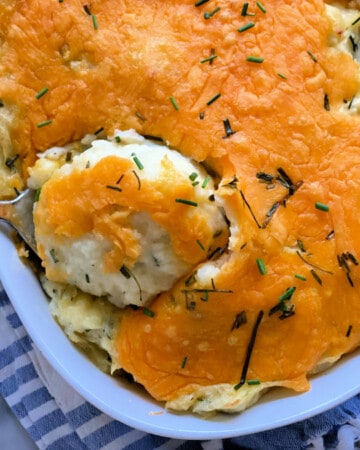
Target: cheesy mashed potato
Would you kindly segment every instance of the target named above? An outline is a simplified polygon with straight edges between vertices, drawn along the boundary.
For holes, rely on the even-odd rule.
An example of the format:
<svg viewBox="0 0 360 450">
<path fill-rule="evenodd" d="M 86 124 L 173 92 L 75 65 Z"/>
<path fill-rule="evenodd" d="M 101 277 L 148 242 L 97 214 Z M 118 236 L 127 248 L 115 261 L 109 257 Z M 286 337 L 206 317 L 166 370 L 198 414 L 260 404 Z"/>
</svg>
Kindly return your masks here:
<svg viewBox="0 0 360 450">
<path fill-rule="evenodd" d="M 88 354 L 101 369 L 111 373 L 127 372 L 154 398 L 174 410 L 207 414 L 215 411 L 238 412 L 252 405 L 269 387 L 284 387 L 300 392 L 310 389 L 309 375 L 330 365 L 360 345 L 360 248 L 358 217 L 360 208 L 359 111 L 360 88 L 359 51 L 360 11 L 358 1 L 325 2 L 318 0 L 216 1 L 216 6 L 209 2 L 162 0 L 128 2 L 124 0 L 47 2 L 11 0 L 0 2 L 0 81 L 1 193 L 8 198 L 27 184 L 39 193 L 34 212 L 38 246 L 46 272 L 41 281 L 50 298 L 50 310 L 71 340 Z"/>
<path fill-rule="evenodd" d="M 129 305 L 147 306 L 156 295 L 171 288 L 176 281 L 188 273 L 197 265 L 226 244 L 228 237 L 227 227 L 223 213 L 215 201 L 213 181 L 201 166 L 192 162 L 175 151 L 145 139 L 134 132 L 116 132 L 112 140 L 94 140 L 89 148 L 55 171 L 43 185 L 35 206 L 34 217 L 38 250 L 49 279 L 78 287 L 83 291 L 98 296 L 106 296 L 118 307 Z M 30 186 L 40 186 L 45 168 L 49 165 L 46 158 L 41 158 L 31 171 Z"/>
</svg>

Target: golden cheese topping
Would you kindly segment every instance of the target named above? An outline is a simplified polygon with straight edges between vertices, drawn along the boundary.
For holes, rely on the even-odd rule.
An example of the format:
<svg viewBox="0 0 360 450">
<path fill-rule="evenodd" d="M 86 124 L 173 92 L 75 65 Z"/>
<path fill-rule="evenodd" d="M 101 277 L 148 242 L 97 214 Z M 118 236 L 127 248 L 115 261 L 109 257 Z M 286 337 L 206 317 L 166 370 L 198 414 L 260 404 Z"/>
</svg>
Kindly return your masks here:
<svg viewBox="0 0 360 450">
<path fill-rule="evenodd" d="M 11 132 L 14 148 L 24 171 L 35 162 L 37 152 L 78 139 L 101 128 L 110 136 L 116 128 L 133 128 L 139 133 L 161 137 L 169 145 L 197 161 L 203 161 L 220 179 L 217 195 L 222 200 L 232 228 L 228 251 L 214 264 L 210 261 L 193 271 L 153 302 L 151 318 L 140 311 L 127 310 L 119 326 L 116 344 L 120 364 L 157 399 L 173 402 L 206 386 L 231 386 L 235 400 L 229 409 L 236 407 L 236 396 L 249 380 L 288 386 L 298 390 L 308 390 L 307 373 L 327 358 L 333 360 L 358 346 L 360 339 L 359 259 L 358 214 L 360 208 L 359 117 L 347 114 L 359 90 L 359 67 L 351 51 L 343 51 L 333 44 L 334 30 L 322 0 L 267 0 L 261 9 L 255 1 L 248 2 L 248 15 L 243 12 L 244 2 L 219 0 L 217 12 L 211 15 L 208 3 L 197 6 L 194 1 L 92 1 L 85 9 L 82 1 L 70 0 L 50 5 L 44 0 L 25 2 L 0 3 L 0 17 L 6 17 L 0 35 L 2 42 L 0 95 L 5 105 L 13 105 L 17 111 Z M 114 160 L 104 160 L 97 170 L 112 183 Z M 116 195 L 94 186 L 91 204 L 101 203 L 105 197 Z M 50 212 L 62 222 L 66 213 L 71 222 L 72 211 L 54 209 Z M 86 171 L 76 174 L 78 183 L 88 183 Z M 75 235 L 79 229 L 65 222 L 66 231 Z M 60 195 L 62 183 L 52 189 L 51 195 Z M 136 194 L 135 177 L 129 187 Z"/>
<path fill-rule="evenodd" d="M 175 151 L 147 140 L 131 131 L 117 133 L 113 140 L 93 140 L 91 147 L 54 172 L 41 188 L 34 212 L 35 233 L 38 249 L 49 279 L 75 285 L 95 295 L 109 295 L 113 303 L 119 306 L 130 304 L 144 306 L 157 294 L 170 288 L 178 278 L 185 275 L 201 262 L 215 254 L 219 248 L 225 248 L 228 238 L 228 229 L 222 210 L 215 200 L 213 182 L 204 169 Z M 32 181 L 42 170 L 37 164 L 32 171 Z"/>
</svg>

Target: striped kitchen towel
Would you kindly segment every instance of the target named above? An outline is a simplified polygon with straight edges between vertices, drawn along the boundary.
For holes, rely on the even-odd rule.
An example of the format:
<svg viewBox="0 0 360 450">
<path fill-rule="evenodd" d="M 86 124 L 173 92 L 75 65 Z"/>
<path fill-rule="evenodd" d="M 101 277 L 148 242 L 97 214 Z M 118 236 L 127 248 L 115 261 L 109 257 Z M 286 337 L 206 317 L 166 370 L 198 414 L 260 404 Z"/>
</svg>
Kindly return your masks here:
<svg viewBox="0 0 360 450">
<path fill-rule="evenodd" d="M 4 398 L 32 439 L 40 449 L 55 450 L 96 450 L 100 449 L 113 450 L 173 450 L 216 450 L 249 449 L 260 450 L 285 449 L 294 450 L 310 448 L 316 450 L 325 449 L 350 450 L 356 447 L 360 437 L 360 396 L 355 397 L 328 412 L 290 426 L 279 428 L 274 430 L 226 440 L 198 441 L 175 440 L 148 434 L 130 427 L 112 419 L 86 401 L 53 370 L 34 345 L 24 328 L 0 284 L 0 393 Z"/>
</svg>

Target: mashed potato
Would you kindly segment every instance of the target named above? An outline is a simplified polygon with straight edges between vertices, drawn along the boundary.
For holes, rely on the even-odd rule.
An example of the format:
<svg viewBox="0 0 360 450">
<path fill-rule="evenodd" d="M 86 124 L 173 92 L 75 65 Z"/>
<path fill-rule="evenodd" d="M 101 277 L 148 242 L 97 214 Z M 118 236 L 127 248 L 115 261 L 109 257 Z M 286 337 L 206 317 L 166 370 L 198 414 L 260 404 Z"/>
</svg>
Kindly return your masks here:
<svg viewBox="0 0 360 450">
<path fill-rule="evenodd" d="M 133 131 L 116 133 L 112 140 L 94 140 L 88 149 L 57 169 L 54 155 L 62 156 L 65 152 L 55 148 L 31 170 L 30 185 L 35 186 L 44 182 L 44 171 L 51 175 L 43 185 L 34 212 L 37 244 L 48 279 L 79 287 L 83 291 L 98 296 L 107 296 L 112 303 L 119 307 L 130 305 L 147 306 L 158 293 L 169 289 L 178 279 L 191 271 L 192 267 L 205 259 L 215 250 L 226 243 L 228 235 L 227 227 L 223 212 L 215 200 L 213 181 L 202 167 L 174 150 L 145 139 Z M 104 173 L 103 166 L 109 163 L 113 170 Z"/>
</svg>

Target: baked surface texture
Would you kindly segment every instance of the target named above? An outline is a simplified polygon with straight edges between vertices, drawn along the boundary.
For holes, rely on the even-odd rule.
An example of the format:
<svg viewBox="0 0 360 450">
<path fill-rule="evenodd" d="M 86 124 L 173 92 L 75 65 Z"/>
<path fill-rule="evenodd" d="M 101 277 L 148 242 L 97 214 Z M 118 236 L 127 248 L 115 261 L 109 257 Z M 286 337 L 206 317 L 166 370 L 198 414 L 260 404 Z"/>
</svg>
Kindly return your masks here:
<svg viewBox="0 0 360 450">
<path fill-rule="evenodd" d="M 360 86 L 359 65 L 356 58 L 360 11 L 355 1 L 335 8 L 319 0 L 270 0 L 250 3 L 244 15 L 244 2 L 219 0 L 213 9 L 209 2 L 196 6 L 195 1 L 153 0 L 118 0 L 49 2 L 45 0 L 0 1 L 0 6 L 0 83 L 2 146 L 2 182 L 4 196 L 10 196 L 13 188 L 21 189 L 40 153 L 54 146 L 63 147 L 90 134 L 112 136 L 116 130 L 132 129 L 142 135 L 155 137 L 205 167 L 215 180 L 215 197 L 229 221 L 230 237 L 227 247 L 195 268 L 152 302 L 150 315 L 141 308 L 124 308 L 115 318 L 107 350 L 115 360 L 114 367 L 126 370 L 157 400 L 167 402 L 169 408 L 206 413 L 213 410 L 240 411 L 254 402 L 262 391 L 277 385 L 301 391 L 309 389 L 308 375 L 321 364 L 333 362 L 360 345 L 360 240 L 359 236 L 360 186 L 360 122 L 357 108 Z M 61 307 L 54 307 L 54 314 L 66 330 L 64 320 L 67 300 Z"/>
</svg>

